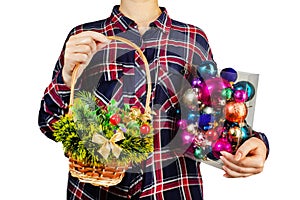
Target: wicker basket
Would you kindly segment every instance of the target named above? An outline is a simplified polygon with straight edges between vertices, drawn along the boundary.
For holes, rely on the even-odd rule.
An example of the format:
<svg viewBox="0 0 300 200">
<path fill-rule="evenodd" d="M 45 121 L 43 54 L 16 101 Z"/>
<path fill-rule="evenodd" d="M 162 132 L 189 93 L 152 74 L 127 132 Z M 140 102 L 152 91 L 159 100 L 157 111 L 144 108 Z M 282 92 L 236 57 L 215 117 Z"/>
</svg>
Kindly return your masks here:
<svg viewBox="0 0 300 200">
<path fill-rule="evenodd" d="M 127 170 L 128 166 L 118 166 L 113 164 L 109 165 L 91 166 L 91 165 L 80 162 L 72 158 L 69 158 L 69 168 L 70 172 L 73 177 L 77 177 L 82 182 L 89 183 L 96 186 L 102 186 L 107 187 L 111 186 L 116 185 L 121 182 L 125 174 L 126 169 Z"/>
<path fill-rule="evenodd" d="M 77 178 L 81 181 L 87 183 L 97 186 L 102 186 L 107 187 L 111 186 L 116 185 L 121 182 L 125 174 L 125 172 L 128 168 L 130 164 L 123 166 L 119 166 L 118 167 L 116 163 L 112 163 L 104 165 L 101 164 L 97 166 L 92 166 L 88 163 L 80 162 L 70 156 L 69 157 L 69 170 L 72 176 Z M 151 93 L 151 78 L 149 69 L 149 65 L 145 56 L 138 46 L 128 40 L 121 37 L 115 36 L 109 36 L 108 39 L 111 40 L 117 40 L 125 43 L 134 48 L 139 54 L 144 63 L 145 67 L 147 82 L 147 94 L 145 108 L 145 114 L 151 115 L 150 101 Z M 71 107 L 74 102 L 74 90 L 79 66 L 77 65 L 73 70 L 71 86 L 71 90 L 69 106 Z M 70 108 L 68 115 L 72 117 L 72 112 Z"/>
</svg>

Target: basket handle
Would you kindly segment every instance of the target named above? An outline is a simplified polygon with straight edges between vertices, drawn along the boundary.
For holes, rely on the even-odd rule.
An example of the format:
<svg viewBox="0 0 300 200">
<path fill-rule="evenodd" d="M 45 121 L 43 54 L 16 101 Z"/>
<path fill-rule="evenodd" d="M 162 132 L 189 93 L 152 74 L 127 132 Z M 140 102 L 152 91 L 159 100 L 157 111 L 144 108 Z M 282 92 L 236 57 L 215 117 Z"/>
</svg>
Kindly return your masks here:
<svg viewBox="0 0 300 200">
<path fill-rule="evenodd" d="M 152 86 L 151 79 L 150 71 L 148 62 L 145 56 L 140 48 L 135 44 L 129 40 L 118 36 L 107 36 L 107 39 L 111 40 L 115 40 L 123 42 L 134 48 L 138 52 L 141 57 L 142 61 L 144 62 L 146 75 L 147 83 L 147 92 L 145 108 L 145 114 L 151 114 L 150 102 Z M 77 64 L 74 68 L 72 75 L 71 84 L 71 91 L 69 104 L 69 108 L 73 105 L 74 101 L 74 92 L 76 81 L 77 74 L 79 69 L 79 64 Z M 71 115 L 71 110 L 70 108 L 68 114 Z"/>
</svg>

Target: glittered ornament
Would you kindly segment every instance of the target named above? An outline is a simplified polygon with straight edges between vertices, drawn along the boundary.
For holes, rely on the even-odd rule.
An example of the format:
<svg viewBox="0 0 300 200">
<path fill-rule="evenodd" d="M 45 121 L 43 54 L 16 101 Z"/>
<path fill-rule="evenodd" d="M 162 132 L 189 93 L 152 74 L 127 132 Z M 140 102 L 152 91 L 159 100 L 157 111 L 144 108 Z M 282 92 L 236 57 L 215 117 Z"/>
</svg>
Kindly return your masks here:
<svg viewBox="0 0 300 200">
<path fill-rule="evenodd" d="M 240 128 L 241 127 L 237 127 L 238 126 L 234 127 L 231 127 L 228 131 L 228 137 L 230 142 L 240 144 L 240 143 L 242 139 L 242 132 Z"/>
<path fill-rule="evenodd" d="M 219 159 L 221 155 L 220 153 L 221 151 L 225 151 L 231 153 L 232 153 L 232 146 L 230 142 L 225 138 L 221 138 L 217 140 L 214 144 L 212 148 L 212 152 L 215 157 Z"/>
<path fill-rule="evenodd" d="M 216 64 L 214 62 L 210 61 L 206 61 L 202 62 L 198 67 L 197 65 L 197 73 L 200 78 L 204 80 L 211 78 L 216 76 L 218 71 L 217 68 Z"/>
<path fill-rule="evenodd" d="M 247 107 L 245 103 L 233 102 L 228 102 L 225 106 L 224 111 L 226 120 L 230 121 L 231 122 L 237 122 L 239 123 L 244 121 L 247 116 L 248 111 Z"/>
<path fill-rule="evenodd" d="M 183 98 L 182 100 L 186 107 L 187 107 L 192 110 L 194 110 L 198 108 L 198 95 L 197 90 L 194 90 L 197 88 L 191 88 L 187 90 L 184 94 L 182 98 Z"/>
<path fill-rule="evenodd" d="M 130 117 L 133 121 L 134 120 L 138 119 L 141 115 L 142 114 L 140 108 L 136 107 L 137 106 L 132 106 L 130 109 L 131 113 L 130 111 Z"/>
<path fill-rule="evenodd" d="M 211 107 L 207 106 L 203 108 L 202 111 L 204 114 L 213 114 L 214 113 L 214 109 Z"/>
<path fill-rule="evenodd" d="M 247 97 L 248 95 L 247 101 L 251 100 L 254 97 L 255 93 L 255 88 L 253 84 L 248 81 L 240 81 L 236 83 L 233 86 L 234 89 L 237 90 L 243 90 L 247 92 Z"/>
<path fill-rule="evenodd" d="M 198 126 L 195 124 L 191 123 L 187 125 L 189 126 L 186 127 L 186 131 L 190 132 L 188 133 L 196 134 L 198 129 Z"/>
<path fill-rule="evenodd" d="M 220 75 L 222 78 L 230 82 L 235 82 L 237 80 L 238 76 L 238 75 L 237 71 L 232 68 L 225 68 L 221 70 Z"/>
</svg>

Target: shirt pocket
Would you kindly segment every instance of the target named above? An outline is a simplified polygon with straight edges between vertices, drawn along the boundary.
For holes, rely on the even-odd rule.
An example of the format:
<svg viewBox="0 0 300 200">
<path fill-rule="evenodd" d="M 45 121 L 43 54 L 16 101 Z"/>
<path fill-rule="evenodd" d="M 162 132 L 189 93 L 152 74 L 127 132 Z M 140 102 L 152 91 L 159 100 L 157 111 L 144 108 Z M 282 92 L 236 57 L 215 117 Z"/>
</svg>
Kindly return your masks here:
<svg viewBox="0 0 300 200">
<path fill-rule="evenodd" d="M 191 87 L 190 80 L 192 76 L 192 71 L 191 73 L 192 66 L 182 60 L 180 60 L 176 62 L 169 62 L 168 61 L 167 66 L 161 66 L 161 69 L 164 71 L 162 76 L 158 79 L 158 84 L 164 88 L 165 94 L 169 96 L 168 97 L 169 101 L 171 101 L 172 106 L 175 107 L 175 105 L 179 103 L 181 97 L 186 90 Z"/>
<path fill-rule="evenodd" d="M 94 91 L 96 96 L 100 101 L 99 102 L 100 105 L 106 105 L 111 101 L 109 100 L 115 99 L 116 101 L 120 101 L 122 94 L 123 80 L 122 82 L 123 72 L 123 64 L 121 63 L 106 63 L 98 66 L 96 67 L 99 69 L 94 69 L 98 75 L 98 81 Z M 94 83 L 95 85 L 95 80 Z"/>
</svg>

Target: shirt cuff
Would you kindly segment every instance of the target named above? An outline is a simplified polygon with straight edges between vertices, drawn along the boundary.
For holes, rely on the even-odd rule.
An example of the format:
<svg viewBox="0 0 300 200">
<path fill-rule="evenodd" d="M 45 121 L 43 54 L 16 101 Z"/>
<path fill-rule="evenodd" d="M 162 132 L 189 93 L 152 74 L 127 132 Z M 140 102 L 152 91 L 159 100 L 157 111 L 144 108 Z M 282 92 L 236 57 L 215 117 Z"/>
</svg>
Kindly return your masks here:
<svg viewBox="0 0 300 200">
<path fill-rule="evenodd" d="M 54 86 L 54 91 L 62 101 L 63 108 L 66 108 L 68 106 L 70 97 L 70 89 L 64 82 L 62 74 L 62 70 L 58 71 L 52 82 L 52 83 Z"/>
<path fill-rule="evenodd" d="M 269 153 L 270 149 L 269 144 L 269 142 L 265 134 L 260 132 L 253 131 L 253 137 L 255 137 L 262 140 L 265 144 L 267 149 L 266 158 L 267 160 Z"/>
</svg>

